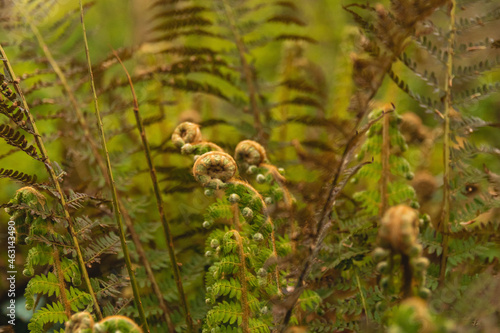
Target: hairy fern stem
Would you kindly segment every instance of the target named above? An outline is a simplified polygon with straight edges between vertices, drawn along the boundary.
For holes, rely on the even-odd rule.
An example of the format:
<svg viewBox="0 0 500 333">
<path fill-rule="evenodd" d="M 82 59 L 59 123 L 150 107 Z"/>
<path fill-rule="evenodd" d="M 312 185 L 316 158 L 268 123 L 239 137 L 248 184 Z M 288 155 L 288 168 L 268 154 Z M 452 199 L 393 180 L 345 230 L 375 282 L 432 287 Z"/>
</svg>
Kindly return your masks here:
<svg viewBox="0 0 500 333">
<path fill-rule="evenodd" d="M 439 231 L 442 233 L 442 250 L 440 270 L 439 283 L 442 286 L 445 280 L 447 261 L 449 237 L 450 211 L 450 174 L 451 170 L 450 165 L 451 134 L 450 127 L 450 114 L 452 107 L 452 102 L 453 66 L 453 48 L 455 40 L 455 22 L 456 0 L 450 0 L 450 20 L 448 42 L 448 54 L 444 84 L 444 89 L 445 93 L 444 100 L 444 125 L 443 148 L 443 165 L 444 169 L 443 176 L 443 193 L 442 212 Z"/>
</svg>

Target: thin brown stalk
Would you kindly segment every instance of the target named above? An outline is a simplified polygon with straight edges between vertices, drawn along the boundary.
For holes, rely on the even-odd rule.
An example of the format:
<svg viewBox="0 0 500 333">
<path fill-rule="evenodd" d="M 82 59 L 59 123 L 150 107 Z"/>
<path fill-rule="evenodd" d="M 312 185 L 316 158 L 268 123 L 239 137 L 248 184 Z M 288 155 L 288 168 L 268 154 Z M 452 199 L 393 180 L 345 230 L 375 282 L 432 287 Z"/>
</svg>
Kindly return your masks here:
<svg viewBox="0 0 500 333">
<path fill-rule="evenodd" d="M 174 273 L 174 277 L 178 291 L 180 300 L 183 307 L 189 332 L 193 332 L 194 330 L 193 323 L 189 309 L 187 299 L 184 290 L 178 262 L 175 253 L 175 249 L 169 225 L 165 215 L 163 200 L 161 196 L 161 192 L 158 181 L 156 171 L 150 149 L 142 118 L 139 111 L 139 107 L 137 98 L 131 77 L 123 63 L 116 52 L 114 51 L 115 56 L 123 68 L 129 82 L 133 98 L 134 112 L 138 129 L 140 134 L 152 182 L 158 209 L 164 232 L 167 244 L 168 252 Z"/>
<path fill-rule="evenodd" d="M 112 194 L 112 199 L 114 212 L 119 231 L 119 235 L 125 261 L 128 272 L 136 306 L 142 323 L 142 327 L 145 332 L 149 332 L 149 328 L 141 300 L 134 270 L 133 270 L 128 247 L 126 241 L 122 219 L 122 216 L 119 207 L 116 187 L 115 186 L 105 135 L 99 108 L 97 95 L 93 75 L 87 38 L 84 20 L 82 0 L 80 0 L 80 14 L 84 40 L 85 50 L 89 73 L 91 87 L 92 89 L 96 118 L 101 139 L 102 148 L 105 154 L 107 173 Z"/>
<path fill-rule="evenodd" d="M 444 167 L 443 178 L 443 195 L 441 221 L 438 228 L 442 235 L 442 247 L 441 262 L 439 280 L 439 285 L 443 285 L 445 280 L 448 252 L 450 213 L 450 174 L 451 170 L 450 165 L 451 132 L 450 131 L 450 114 L 452 107 L 452 101 L 451 94 L 453 79 L 453 47 L 455 39 L 455 20 L 456 0 L 450 0 L 450 14 L 448 42 L 447 46 L 448 50 L 447 68 L 444 85 L 444 90 L 445 94 L 444 98 L 444 127 L 443 150 L 443 163 Z"/>
<path fill-rule="evenodd" d="M 55 245 L 53 245 L 53 249 L 54 265 L 55 272 L 59 282 L 60 295 L 60 299 L 64 307 L 68 320 L 71 316 L 71 307 L 67 297 L 66 288 L 66 284 L 64 278 L 64 274 L 62 269 L 61 262 L 59 254 L 59 251 Z"/>
<path fill-rule="evenodd" d="M 384 116 L 383 120 L 381 156 L 382 172 L 380 181 L 381 201 L 381 205 L 379 213 L 380 217 L 382 217 L 388 208 L 388 183 L 391 175 L 390 170 L 390 166 L 389 162 L 390 152 L 391 147 L 390 144 L 390 136 L 389 132 L 390 124 L 390 114 L 384 112 Z"/>
<path fill-rule="evenodd" d="M 46 149 L 41 136 L 37 128 L 34 118 L 31 113 L 28 104 L 20 87 L 19 82 L 1 45 L 0 46 L 0 54 L 2 58 L 6 72 L 9 75 L 12 82 L 22 104 L 27 123 L 34 137 L 35 142 L 40 152 L 42 162 L 43 162 L 52 184 L 55 188 L 58 194 L 57 198 L 63 210 L 64 216 L 68 223 L 68 229 L 77 255 L 77 259 L 88 291 L 92 298 L 95 311 L 98 318 L 102 320 L 102 314 L 100 309 L 88 275 L 78 239 L 77 239 L 73 221 L 68 209 L 66 202 L 66 197 L 62 189 L 57 176 L 53 168 Z"/>
</svg>

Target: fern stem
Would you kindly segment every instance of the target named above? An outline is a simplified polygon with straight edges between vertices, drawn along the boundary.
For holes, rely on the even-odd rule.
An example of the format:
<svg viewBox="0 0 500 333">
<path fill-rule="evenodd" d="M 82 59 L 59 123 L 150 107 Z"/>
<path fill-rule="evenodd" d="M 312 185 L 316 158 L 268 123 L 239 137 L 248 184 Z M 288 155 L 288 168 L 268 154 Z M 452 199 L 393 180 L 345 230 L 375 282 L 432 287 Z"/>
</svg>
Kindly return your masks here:
<svg viewBox="0 0 500 333">
<path fill-rule="evenodd" d="M 445 280 L 448 252 L 449 234 L 448 234 L 450 219 L 450 172 L 451 174 L 450 161 L 451 136 L 450 127 L 450 112 L 452 108 L 452 99 L 451 94 L 453 79 L 453 47 L 455 39 L 455 20 L 456 0 L 451 0 L 450 13 L 450 21 L 448 41 L 448 50 L 447 69 L 445 77 L 444 88 L 445 93 L 444 100 L 444 126 L 443 149 L 443 163 L 444 167 L 443 178 L 443 194 L 442 211 L 439 231 L 442 233 L 442 250 L 440 271 L 439 280 L 439 285 L 442 286 Z"/>
<path fill-rule="evenodd" d="M 240 278 L 242 294 L 241 296 L 242 316 L 242 327 L 243 333 L 250 333 L 249 324 L 250 311 L 249 307 L 247 294 L 248 290 L 246 278 L 246 271 L 245 256 L 244 249 L 241 236 L 237 230 L 233 230 L 233 234 L 235 235 L 236 241 L 238 245 L 238 250 L 240 258 Z"/>
<path fill-rule="evenodd" d="M 245 57 L 245 48 L 243 40 L 238 31 L 233 11 L 227 0 L 222 0 L 225 13 L 227 17 L 234 40 L 238 50 L 240 61 L 248 90 L 248 95 L 250 102 L 250 106 L 253 114 L 254 122 L 254 127 L 256 128 L 257 132 L 258 141 L 262 143 L 266 142 L 266 138 L 260 118 L 260 112 L 257 99 L 257 89 L 255 83 L 253 71 Z"/>
<path fill-rule="evenodd" d="M 107 174 L 112 194 L 112 198 L 115 217 L 119 231 L 119 235 L 124 257 L 128 272 L 135 301 L 143 327 L 146 332 L 149 332 L 149 328 L 143 308 L 135 275 L 131 262 L 128 248 L 126 241 L 123 224 L 118 202 L 117 192 L 114 181 L 105 135 L 99 108 L 97 95 L 93 76 L 92 67 L 89 50 L 86 32 L 84 20 L 82 0 L 80 0 L 80 14 L 84 40 L 85 50 L 88 66 L 91 86 L 92 90 L 97 123 L 100 134 L 102 147 L 106 157 Z"/>
<path fill-rule="evenodd" d="M 12 81 L 19 98 L 22 103 L 27 120 L 28 125 L 33 134 L 35 142 L 41 154 L 41 161 L 43 162 L 49 176 L 49 178 L 59 195 L 57 199 L 61 205 L 64 212 L 64 216 L 68 223 L 68 227 L 71 238 L 77 254 L 78 261 L 87 289 L 93 300 L 93 304 L 96 314 L 99 319 L 102 319 L 102 314 L 100 309 L 88 275 L 78 239 L 77 239 L 73 221 L 67 207 L 66 198 L 63 192 L 56 174 L 52 166 L 46 149 L 42 139 L 23 93 L 20 88 L 19 81 L 16 77 L 5 52 L 0 44 L 0 54 L 3 59 L 6 71 L 9 75 Z"/>
<path fill-rule="evenodd" d="M 362 289 L 358 273 L 356 271 L 355 276 L 357 285 L 360 295 L 363 306 L 365 313 L 366 319 L 366 323 L 368 323 L 369 317 L 369 313 L 367 309 L 365 295 L 364 297 L 363 289 Z"/>
<path fill-rule="evenodd" d="M 235 203 L 231 204 L 231 210 L 233 215 L 232 226 L 236 231 L 240 232 L 241 230 L 241 225 L 239 219 L 239 210 L 238 203 Z"/>
<path fill-rule="evenodd" d="M 130 74 L 119 57 L 115 50 L 113 51 L 115 56 L 123 68 L 128 79 L 131 92 L 133 97 L 134 113 L 136 119 L 137 127 L 141 137 L 143 148 L 146 158 L 156 199 L 158 209 L 166 240 L 170 259 L 174 273 L 174 277 L 181 302 L 185 313 L 187 326 L 189 332 L 194 332 L 194 328 L 192 318 L 190 313 L 186 296 L 184 290 L 178 262 L 175 253 L 175 249 L 169 224 L 165 216 L 164 207 L 155 167 L 153 161 L 148 140 L 143 123 L 143 120 L 140 114 L 139 109 L 138 101 Z M 161 297 L 160 302 L 164 301 Z"/>
<path fill-rule="evenodd" d="M 71 307 L 67 297 L 66 290 L 66 286 L 64 278 L 64 275 L 61 264 L 61 261 L 57 247 L 54 244 L 53 246 L 54 266 L 59 283 L 60 295 L 61 303 L 63 304 L 68 320 L 71 316 Z M 33 308 L 36 309 L 36 307 Z"/>
<path fill-rule="evenodd" d="M 275 237 L 274 225 L 271 218 L 268 213 L 266 204 L 259 192 L 255 189 L 249 184 L 242 181 L 236 180 L 234 179 L 226 183 L 231 184 L 235 184 L 243 186 L 255 194 L 260 201 L 262 206 L 262 211 L 266 218 L 265 223 L 269 223 L 271 226 L 271 240 L 273 254 L 277 260 L 278 256 L 276 244 Z M 274 277 L 276 282 L 277 292 L 278 296 L 282 296 L 279 271 L 277 265 L 274 272 Z"/>
<path fill-rule="evenodd" d="M 388 208 L 388 183 L 390 176 L 390 166 L 389 162 L 390 152 L 390 136 L 389 132 L 390 124 L 390 114 L 386 113 L 384 109 L 384 114 L 382 134 L 381 162 L 382 166 L 382 172 L 380 181 L 381 189 L 381 205 L 379 213 L 380 217 L 382 217 Z"/>
</svg>

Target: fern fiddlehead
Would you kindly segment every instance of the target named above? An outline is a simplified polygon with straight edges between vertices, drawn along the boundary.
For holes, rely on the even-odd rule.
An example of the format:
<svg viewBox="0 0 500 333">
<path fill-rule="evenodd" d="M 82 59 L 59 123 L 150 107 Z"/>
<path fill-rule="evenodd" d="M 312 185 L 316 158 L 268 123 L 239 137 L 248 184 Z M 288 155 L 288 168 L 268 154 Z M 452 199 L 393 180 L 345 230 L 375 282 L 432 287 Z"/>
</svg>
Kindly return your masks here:
<svg viewBox="0 0 500 333">
<path fill-rule="evenodd" d="M 118 315 L 106 317 L 99 322 L 95 323 L 89 312 L 80 312 L 74 314 L 65 324 L 65 333 L 142 333 L 143 331 L 133 321 L 126 317 Z"/>
<path fill-rule="evenodd" d="M 185 122 L 178 125 L 175 129 L 172 135 L 171 139 L 176 147 L 181 148 L 186 144 L 195 144 L 202 141 L 202 137 L 199 125 L 189 122 Z"/>
<path fill-rule="evenodd" d="M 210 188 L 214 188 L 216 189 L 223 188 L 227 185 L 225 183 L 233 178 L 237 170 L 237 165 L 233 158 L 228 154 L 220 152 L 209 152 L 198 157 L 193 167 L 193 174 L 196 180 L 204 186 Z"/>
<path fill-rule="evenodd" d="M 273 283 L 268 284 L 269 267 L 276 264 L 264 264 L 269 259 L 275 263 L 278 257 L 273 225 L 267 210 L 266 203 L 261 194 L 249 184 L 235 178 L 238 168 L 235 160 L 229 155 L 220 151 L 211 151 L 195 157 L 195 162 L 192 170 L 194 178 L 207 189 L 206 194 L 212 195 L 213 190 L 224 190 L 223 201 L 218 201 L 209 208 L 204 227 L 211 228 L 216 220 L 225 219 L 230 220 L 231 230 L 214 230 L 207 241 L 206 255 L 215 260 L 207 275 L 207 303 L 216 305 L 208 312 L 206 319 L 206 330 L 221 328 L 232 329 L 234 324 L 238 323 L 244 332 L 249 332 L 256 327 L 265 327 L 269 319 L 268 315 L 259 314 L 260 309 L 266 307 L 264 301 L 273 295 L 281 293 L 280 273 L 277 269 L 271 274 Z M 264 288 L 260 293 L 256 287 L 259 283 Z M 262 241 L 268 243 L 268 247 L 259 245 Z M 241 302 L 232 301 L 234 297 Z M 271 243 L 264 240 L 269 238 Z"/>
<path fill-rule="evenodd" d="M 402 289 L 404 299 L 414 295 L 413 287 L 416 283 L 419 286 L 418 291 L 418 296 L 427 298 L 429 294 L 429 290 L 424 287 L 425 281 L 425 273 L 426 269 L 429 264 L 429 260 L 422 255 L 422 245 L 418 242 L 419 230 L 419 221 L 418 216 L 415 210 L 405 205 L 400 205 L 389 208 L 382 218 L 378 236 L 378 242 L 379 246 L 374 252 L 375 260 L 379 262 L 377 269 L 386 276 L 380 281 L 383 288 L 393 293 L 395 290 L 393 275 L 399 270 L 395 266 L 395 256 L 401 256 L 401 264 L 403 268 Z"/>
</svg>

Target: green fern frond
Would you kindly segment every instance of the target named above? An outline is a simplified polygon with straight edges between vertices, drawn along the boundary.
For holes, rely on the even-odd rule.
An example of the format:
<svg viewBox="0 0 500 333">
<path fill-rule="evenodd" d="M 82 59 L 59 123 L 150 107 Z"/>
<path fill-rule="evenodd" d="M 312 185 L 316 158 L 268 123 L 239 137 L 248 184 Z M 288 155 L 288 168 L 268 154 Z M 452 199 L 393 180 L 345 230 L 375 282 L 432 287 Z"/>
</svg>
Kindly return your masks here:
<svg viewBox="0 0 500 333">
<path fill-rule="evenodd" d="M 54 296 L 59 296 L 60 292 L 59 287 L 59 282 L 55 274 L 51 272 L 48 272 L 47 275 L 38 275 L 32 278 L 28 284 L 25 291 L 26 305 L 27 309 L 32 309 L 34 305 L 35 298 L 34 297 L 35 294 L 45 294 L 49 296 L 56 295 Z"/>
<path fill-rule="evenodd" d="M 66 322 L 69 318 L 67 316 L 63 306 L 60 302 L 55 302 L 48 304 L 35 312 L 28 326 L 31 333 L 44 333 L 44 325 L 48 323 L 62 323 Z"/>
</svg>

